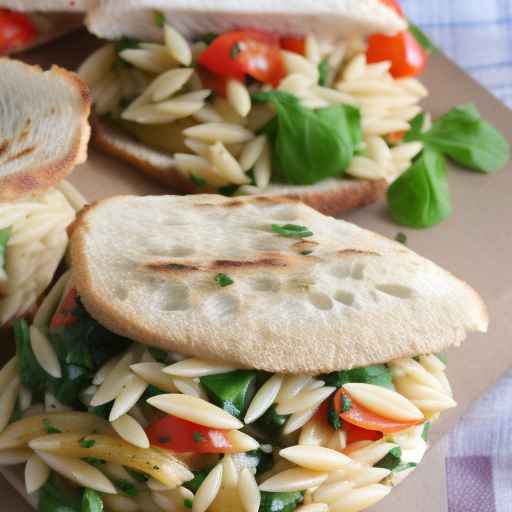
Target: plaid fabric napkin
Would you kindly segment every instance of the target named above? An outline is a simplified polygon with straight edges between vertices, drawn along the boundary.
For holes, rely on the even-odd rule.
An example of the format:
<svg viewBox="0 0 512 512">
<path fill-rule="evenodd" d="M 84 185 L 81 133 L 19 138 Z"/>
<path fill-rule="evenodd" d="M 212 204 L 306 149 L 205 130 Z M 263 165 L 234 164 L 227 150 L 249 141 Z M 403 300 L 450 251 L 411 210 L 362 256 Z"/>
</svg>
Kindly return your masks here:
<svg viewBox="0 0 512 512">
<path fill-rule="evenodd" d="M 506 104 L 512 108 L 512 0 L 401 0 L 408 17 L 421 27 L 443 51 Z"/>
<path fill-rule="evenodd" d="M 512 401 L 512 372 L 510 372 L 467 413 L 456 428 L 450 435 L 448 441 L 448 453 L 446 459 L 446 465 L 449 512 L 510 512 L 512 508 L 512 410 L 509 405 Z"/>
</svg>

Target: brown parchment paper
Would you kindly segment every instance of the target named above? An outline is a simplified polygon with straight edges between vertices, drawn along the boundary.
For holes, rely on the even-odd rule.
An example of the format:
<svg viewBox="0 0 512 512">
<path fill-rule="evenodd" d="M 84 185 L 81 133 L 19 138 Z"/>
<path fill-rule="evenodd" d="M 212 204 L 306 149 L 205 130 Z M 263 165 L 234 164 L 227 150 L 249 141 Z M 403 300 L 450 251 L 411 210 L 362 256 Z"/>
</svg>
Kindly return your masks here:
<svg viewBox="0 0 512 512">
<path fill-rule="evenodd" d="M 512 163 L 506 170 L 490 176 L 453 168 L 449 175 L 454 209 L 453 215 L 441 225 L 429 230 L 419 231 L 404 229 L 391 222 L 382 203 L 349 213 L 345 219 L 392 238 L 400 231 L 407 234 L 409 247 L 440 264 L 471 284 L 481 293 L 490 310 L 491 323 L 488 335 L 471 335 L 462 348 L 450 350 L 448 372 L 459 407 L 443 415 L 432 435 L 433 447 L 417 470 L 383 502 L 372 510 L 380 512 L 414 511 L 419 512 L 447 511 L 444 459 L 446 440 L 441 438 L 451 429 L 467 408 L 507 370 L 512 367 Z M 422 79 L 431 93 L 424 106 L 436 117 L 456 105 L 469 102 L 476 103 L 484 118 L 496 125 L 512 142 L 512 112 L 442 55 L 436 54 L 431 59 L 427 73 Z M 91 201 L 116 194 L 154 194 L 165 193 L 164 189 L 139 175 L 133 168 L 91 150 L 88 161 L 76 170 L 70 179 Z M 79 33 L 24 55 L 23 59 L 46 67 L 54 63 L 75 69 L 97 42 L 84 33 Z M 27 512 L 31 509 L 9 484 L 0 479 L 1 510 Z M 0 359 L 6 359 L 12 348 L 4 347 Z"/>
</svg>

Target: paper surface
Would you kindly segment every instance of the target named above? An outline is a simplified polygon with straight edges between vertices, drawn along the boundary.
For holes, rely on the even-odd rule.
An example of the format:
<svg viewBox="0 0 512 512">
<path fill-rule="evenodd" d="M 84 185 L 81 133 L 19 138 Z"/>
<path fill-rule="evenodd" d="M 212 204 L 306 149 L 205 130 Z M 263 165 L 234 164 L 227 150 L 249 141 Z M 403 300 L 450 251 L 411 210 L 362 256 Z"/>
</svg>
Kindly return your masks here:
<svg viewBox="0 0 512 512">
<path fill-rule="evenodd" d="M 494 175 L 485 175 L 462 170 L 450 170 L 450 181 L 454 211 L 453 215 L 441 225 L 429 230 L 419 231 L 404 229 L 390 221 L 383 203 L 349 213 L 345 219 L 392 238 L 400 231 L 407 234 L 409 247 L 443 266 L 476 288 L 482 295 L 490 311 L 491 323 L 488 335 L 472 335 L 461 348 L 449 351 L 448 373 L 459 407 L 445 414 L 435 427 L 431 437 L 434 443 L 450 430 L 466 409 L 512 365 L 512 282 L 510 269 L 512 262 L 512 202 L 510 196 L 512 189 L 512 164 L 507 169 Z M 496 126 L 512 141 L 512 113 L 452 63 L 439 54 L 431 58 L 428 71 L 422 80 L 431 93 L 424 107 L 436 117 L 456 105 L 469 102 L 475 103 L 484 118 Z M 381 512 L 413 511 L 418 512 L 447 511 L 443 442 L 436 444 L 416 471 L 373 510 Z M 91 150 L 88 162 L 77 168 L 70 180 L 91 200 L 118 194 L 151 194 L 166 193 L 165 189 L 143 177 L 132 167 Z M 26 55 L 25 60 L 45 66 L 55 63 L 75 69 L 95 44 L 84 34 L 70 37 Z M 3 478 L 0 483 L 3 510 L 25 512 L 31 510 Z"/>
</svg>

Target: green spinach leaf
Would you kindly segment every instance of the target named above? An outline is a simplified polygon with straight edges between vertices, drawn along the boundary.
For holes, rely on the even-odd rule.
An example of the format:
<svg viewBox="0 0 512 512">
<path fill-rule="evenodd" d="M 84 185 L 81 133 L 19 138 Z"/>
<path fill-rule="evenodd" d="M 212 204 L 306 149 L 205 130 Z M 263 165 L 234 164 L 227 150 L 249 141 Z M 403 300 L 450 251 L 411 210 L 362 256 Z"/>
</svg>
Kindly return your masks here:
<svg viewBox="0 0 512 512">
<path fill-rule="evenodd" d="M 324 57 L 321 61 L 318 66 L 319 76 L 319 85 L 323 87 L 325 87 L 327 84 L 328 77 L 329 73 L 329 61 L 328 57 Z"/>
<path fill-rule="evenodd" d="M 100 496 L 95 490 L 87 488 L 83 491 L 81 506 L 81 512 L 103 512 L 104 507 L 102 499 Z"/>
<path fill-rule="evenodd" d="M 391 376 L 389 369 L 386 365 L 372 365 L 367 367 L 357 368 L 330 373 L 322 376 L 322 379 L 327 385 L 339 388 L 348 383 L 364 383 L 394 389 Z"/>
<path fill-rule="evenodd" d="M 445 161 L 442 155 L 433 149 L 427 146 L 421 155 L 406 172 L 399 177 L 389 188 L 387 196 L 391 215 L 397 223 L 415 228 L 427 228 L 439 223 L 451 214 L 451 204 L 446 173 Z"/>
<path fill-rule="evenodd" d="M 295 510 L 299 504 L 303 502 L 304 496 L 302 492 L 283 492 L 279 493 L 265 492 L 261 492 L 261 502 L 259 512 L 291 512 Z"/>
<path fill-rule="evenodd" d="M 320 114 L 310 109 L 303 107 L 296 96 L 280 91 L 253 94 L 254 102 L 270 102 L 275 106 L 277 115 L 263 130 L 271 142 L 273 155 L 273 167 L 282 181 L 298 185 L 309 185 L 330 177 L 337 177 L 342 175 L 349 165 L 354 152 L 352 144 L 352 136 L 344 129 L 340 129 L 344 121 L 337 121 L 333 127 L 329 121 L 338 113 L 342 112 L 343 106 L 331 107 Z"/>
</svg>

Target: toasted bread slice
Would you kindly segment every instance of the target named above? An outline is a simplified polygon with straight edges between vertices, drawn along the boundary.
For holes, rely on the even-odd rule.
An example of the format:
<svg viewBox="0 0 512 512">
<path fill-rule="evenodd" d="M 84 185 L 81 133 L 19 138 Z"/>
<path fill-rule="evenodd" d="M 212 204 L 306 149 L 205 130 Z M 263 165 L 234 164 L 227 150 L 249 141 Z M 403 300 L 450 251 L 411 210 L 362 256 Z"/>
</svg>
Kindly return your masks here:
<svg viewBox="0 0 512 512">
<path fill-rule="evenodd" d="M 322 373 L 386 362 L 398 358 L 438 352 L 462 341 L 468 331 L 486 331 L 488 320 L 485 305 L 473 289 L 433 263 L 417 255 L 402 245 L 346 222 L 325 216 L 299 202 L 263 196 L 244 198 L 227 198 L 215 195 L 192 195 L 188 196 L 116 197 L 100 202 L 86 211 L 78 221 L 71 240 L 73 278 L 85 307 L 103 325 L 116 333 L 149 345 L 241 366 L 281 373 Z M 313 233 L 303 238 L 286 236 L 276 228 L 287 224 L 303 226 Z M 224 287 L 218 280 L 218 274 L 226 274 L 233 282 Z"/>
<path fill-rule="evenodd" d="M 0 201 L 11 201 L 30 193 L 37 193 L 51 188 L 69 174 L 76 165 L 85 161 L 90 133 L 88 119 L 91 103 L 87 88 L 77 75 L 54 65 L 50 71 L 43 71 L 39 66 L 29 66 L 19 61 L 2 58 L 0 62 L 0 159 Z"/>
<path fill-rule="evenodd" d="M 215 192 L 215 190 L 196 186 L 188 177 L 184 176 L 176 169 L 174 160 L 170 155 L 150 147 L 136 140 L 121 129 L 95 117 L 93 121 L 93 141 L 97 147 L 109 154 L 128 162 L 144 173 L 161 182 L 175 192 L 185 194 Z M 278 197 L 286 197 L 302 201 L 323 213 L 335 216 L 346 210 L 366 205 L 371 203 L 382 197 L 387 187 L 387 183 L 383 180 L 376 181 L 356 180 L 351 179 L 343 180 L 332 179 L 310 186 L 286 186 L 272 185 L 264 193 Z"/>
<path fill-rule="evenodd" d="M 103 0 L 88 15 L 87 25 L 91 31 L 100 37 L 108 39 L 117 39 L 123 36 L 135 37 L 146 41 L 159 39 L 160 31 L 154 21 L 154 10 L 162 12 L 172 25 L 186 37 L 192 38 L 213 32 L 221 33 L 241 27 L 248 27 L 284 34 L 298 34 L 313 33 L 322 38 L 337 39 L 341 36 L 347 37 L 368 35 L 374 33 L 393 34 L 406 28 L 406 22 L 392 9 L 379 0 L 296 0 L 292 2 L 288 0 L 261 0 L 254 2 L 231 0 L 217 0 L 213 2 L 208 0 Z"/>
</svg>

